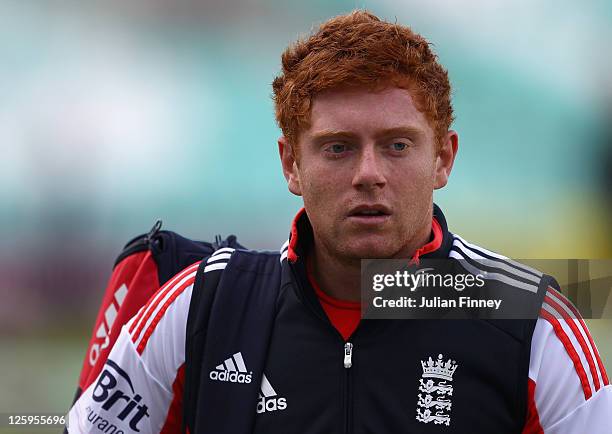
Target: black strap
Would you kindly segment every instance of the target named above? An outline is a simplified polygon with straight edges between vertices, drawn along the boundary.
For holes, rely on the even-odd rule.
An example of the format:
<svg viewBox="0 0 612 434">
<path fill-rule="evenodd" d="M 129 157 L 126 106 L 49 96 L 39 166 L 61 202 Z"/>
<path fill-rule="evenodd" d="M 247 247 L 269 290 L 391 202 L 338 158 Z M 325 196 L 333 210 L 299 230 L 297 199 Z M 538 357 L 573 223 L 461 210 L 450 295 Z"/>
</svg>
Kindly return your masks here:
<svg viewBox="0 0 612 434">
<path fill-rule="evenodd" d="M 220 263 L 224 261 L 203 261 L 197 272 L 193 290 L 186 330 L 184 412 L 183 429 L 187 428 L 191 434 L 202 433 L 229 433 L 236 434 L 252 432 L 255 420 L 257 402 L 271 334 L 276 313 L 276 303 L 280 287 L 281 264 L 279 253 L 273 253 L 236 250 L 224 269 L 204 272 L 206 265 Z M 211 378 L 210 373 L 239 352 L 247 371 L 242 378 L 244 382 L 220 381 Z"/>
<path fill-rule="evenodd" d="M 215 293 L 221 273 L 211 273 L 207 278 L 208 285 L 204 288 L 204 269 L 207 263 L 207 257 L 201 263 L 196 274 L 190 304 L 186 329 L 185 358 L 185 385 L 183 399 L 183 433 L 189 427 L 189 432 L 193 433 L 194 420 L 198 402 L 197 395 L 200 376 L 200 367 L 202 363 L 202 350 L 205 346 L 206 338 L 206 327 Z"/>
</svg>

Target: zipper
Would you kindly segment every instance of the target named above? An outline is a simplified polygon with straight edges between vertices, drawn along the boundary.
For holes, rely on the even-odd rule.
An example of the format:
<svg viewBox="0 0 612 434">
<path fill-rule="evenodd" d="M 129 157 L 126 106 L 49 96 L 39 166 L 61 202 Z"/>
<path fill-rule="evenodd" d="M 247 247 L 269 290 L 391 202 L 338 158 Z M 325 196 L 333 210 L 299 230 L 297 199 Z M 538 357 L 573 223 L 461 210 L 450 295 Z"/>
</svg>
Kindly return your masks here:
<svg viewBox="0 0 612 434">
<path fill-rule="evenodd" d="M 352 343 L 348 341 L 344 343 L 343 350 L 343 364 L 345 373 L 344 402 L 345 421 L 344 422 L 344 433 L 349 434 L 351 431 L 351 383 L 351 375 L 352 359 L 354 347 Z"/>
<path fill-rule="evenodd" d="M 348 368 L 347 369 L 352 367 L 352 360 L 353 344 L 349 342 L 346 342 L 344 346 L 344 368 Z"/>
<path fill-rule="evenodd" d="M 321 316 L 321 314 L 311 306 L 309 300 L 304 300 L 304 304 L 310 309 L 312 313 L 322 321 L 326 322 L 332 330 L 331 330 L 339 339 L 343 344 L 343 364 L 345 373 L 344 378 L 344 388 L 342 399 L 344 406 L 344 427 L 343 432 L 346 434 L 350 433 L 351 429 L 351 402 L 350 398 L 351 394 L 351 374 L 352 360 L 354 349 L 354 345 L 350 342 L 345 340 L 339 331 L 331 325 L 326 317 Z M 298 273 L 294 268 L 293 264 L 289 264 L 290 270 L 295 283 L 303 294 L 304 290 L 301 279 L 298 277 Z M 361 325 L 360 323 L 349 339 L 355 336 Z"/>
<path fill-rule="evenodd" d="M 148 233 L 133 238 L 124 246 L 123 250 L 119 255 L 115 261 L 113 266 L 113 270 L 121 261 L 131 254 L 149 249 L 151 241 L 157 236 L 160 231 L 162 224 L 162 222 L 159 218 Z"/>
</svg>

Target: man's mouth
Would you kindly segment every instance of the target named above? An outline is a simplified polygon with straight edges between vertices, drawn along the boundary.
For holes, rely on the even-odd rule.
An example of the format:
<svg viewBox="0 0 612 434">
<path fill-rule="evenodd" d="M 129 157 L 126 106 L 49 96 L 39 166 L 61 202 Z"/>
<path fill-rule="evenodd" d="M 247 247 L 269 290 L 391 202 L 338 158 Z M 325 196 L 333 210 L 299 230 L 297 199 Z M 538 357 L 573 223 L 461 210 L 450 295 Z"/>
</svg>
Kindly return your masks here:
<svg viewBox="0 0 612 434">
<path fill-rule="evenodd" d="M 390 217 L 391 213 L 390 209 L 383 205 L 379 205 L 362 205 L 352 208 L 348 214 L 349 220 L 360 223 L 371 224 L 379 224 L 385 222 Z"/>
</svg>

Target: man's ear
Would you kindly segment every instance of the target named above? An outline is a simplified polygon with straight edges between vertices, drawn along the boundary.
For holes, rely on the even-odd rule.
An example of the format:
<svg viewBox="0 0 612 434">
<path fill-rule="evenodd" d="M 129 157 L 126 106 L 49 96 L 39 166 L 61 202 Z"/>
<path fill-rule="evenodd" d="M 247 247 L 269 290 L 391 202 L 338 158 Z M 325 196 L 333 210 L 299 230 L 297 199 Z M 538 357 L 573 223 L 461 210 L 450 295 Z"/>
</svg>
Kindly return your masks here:
<svg viewBox="0 0 612 434">
<path fill-rule="evenodd" d="M 440 189 L 446 185 L 451 172 L 458 149 L 458 134 L 453 130 L 449 130 L 436 158 L 435 165 L 435 172 L 434 189 Z"/>
<path fill-rule="evenodd" d="M 293 147 L 289 143 L 286 138 L 283 136 L 278 139 L 278 146 L 282 167 L 283 173 L 287 181 L 289 191 L 295 195 L 300 196 L 302 195 L 301 187 L 300 183 L 299 170 Z"/>
</svg>

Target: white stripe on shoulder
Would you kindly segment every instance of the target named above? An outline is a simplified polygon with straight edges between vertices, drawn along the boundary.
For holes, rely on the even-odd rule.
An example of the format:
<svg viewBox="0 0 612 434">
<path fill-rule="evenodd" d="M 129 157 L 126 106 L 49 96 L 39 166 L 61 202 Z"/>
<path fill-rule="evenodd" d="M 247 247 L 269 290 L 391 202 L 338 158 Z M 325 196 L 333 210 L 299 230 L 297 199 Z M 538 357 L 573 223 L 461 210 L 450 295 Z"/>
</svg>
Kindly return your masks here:
<svg viewBox="0 0 612 434">
<path fill-rule="evenodd" d="M 574 356 L 569 351 L 566 346 L 566 350 L 570 359 L 581 367 L 592 393 L 596 392 L 593 375 L 590 370 L 587 355 L 583 350 L 577 336 L 568 321 L 576 321 L 569 319 L 563 318 L 561 312 L 558 312 L 556 308 L 546 303 L 542 304 L 542 310 L 547 312 L 557 319 L 559 325 L 569 340 L 569 344 L 579 359 L 575 360 Z M 599 374 L 596 370 L 596 374 L 599 378 Z"/>
<path fill-rule="evenodd" d="M 464 257 L 468 257 L 481 264 L 488 267 L 500 269 L 530 281 L 537 285 L 539 284 L 540 278 L 535 276 L 531 273 L 527 273 L 517 268 L 511 266 L 504 262 L 492 260 L 481 255 L 463 246 L 461 240 L 455 240 L 458 241 L 452 244 Z"/>
<path fill-rule="evenodd" d="M 141 356 L 146 365 L 152 369 L 156 368 L 154 374 L 158 378 L 163 379 L 164 384 L 170 386 L 174 380 L 179 367 L 185 362 L 185 338 L 187 319 L 189 311 L 189 307 L 192 295 L 193 285 L 188 286 L 190 287 L 185 288 L 167 308 L 163 315 L 159 320 L 141 352 Z"/>
<path fill-rule="evenodd" d="M 496 253 L 474 244 L 470 243 L 458 235 L 454 234 L 453 235 L 454 238 L 465 246 L 471 248 L 480 252 L 488 255 L 492 257 L 500 259 L 510 263 L 515 267 L 527 272 L 532 273 L 539 277 L 542 277 L 543 273 L 536 269 L 530 267 L 526 265 L 513 260 L 500 254 Z"/>
<path fill-rule="evenodd" d="M 538 286 L 514 279 L 502 274 L 489 272 L 485 272 L 475 267 L 466 261 L 464 257 L 459 253 L 455 251 L 451 251 L 448 256 L 459 260 L 460 265 L 470 273 L 476 275 L 481 275 L 485 279 L 492 280 L 496 280 L 524 290 L 536 293 L 538 289 Z"/>
<path fill-rule="evenodd" d="M 160 299 L 167 288 L 174 285 L 179 282 L 187 276 L 192 274 L 198 269 L 200 262 L 193 264 L 175 275 L 168 281 L 154 294 L 152 299 L 145 304 L 139 311 L 135 318 L 138 318 L 138 323 L 129 325 L 134 327 L 134 329 L 130 329 L 131 332 L 138 329 L 142 324 L 146 317 L 148 317 L 158 304 Z"/>
<path fill-rule="evenodd" d="M 564 295 L 555 290 L 548 288 L 546 294 L 546 295 L 550 297 L 553 303 L 550 303 L 545 299 L 543 303 L 552 307 L 556 309 L 556 307 L 551 304 L 557 304 L 560 308 L 559 315 L 556 315 L 557 319 L 558 317 L 563 314 L 568 317 L 574 319 L 579 319 L 576 315 L 567 305 L 567 303 L 571 303 Z"/>
<path fill-rule="evenodd" d="M 211 271 L 220 270 L 224 269 L 227 265 L 235 249 L 225 247 L 227 248 L 222 248 L 214 252 L 208 259 L 206 263 L 207 264 L 204 269 L 204 273 L 207 273 Z"/>
<path fill-rule="evenodd" d="M 228 263 L 226 262 L 220 262 L 218 263 L 214 263 L 210 265 L 205 266 L 204 271 L 204 273 L 207 273 L 211 271 L 220 270 L 225 269 Z"/>
<path fill-rule="evenodd" d="M 569 321 L 573 321 L 575 326 L 572 331 L 581 344 L 580 348 L 575 348 L 578 353 L 582 352 L 590 359 L 601 386 L 605 384 L 603 376 L 598 362 L 600 359 L 598 351 L 593 342 L 590 333 L 576 308 L 564 295 L 553 289 L 549 288 L 547 294 L 554 304 L 552 304 L 545 300 L 542 308 L 552 314 L 558 319 L 562 318 L 566 324 Z M 593 391 L 597 390 L 596 387 Z"/>
<path fill-rule="evenodd" d="M 218 261 L 225 260 L 229 259 L 231 257 L 231 253 L 223 253 L 216 255 L 212 256 L 208 259 L 207 264 Z"/>
<path fill-rule="evenodd" d="M 231 253 L 235 251 L 235 249 L 233 248 L 228 247 L 224 247 L 215 251 L 211 256 L 216 256 L 223 253 Z"/>
<path fill-rule="evenodd" d="M 280 249 L 281 254 L 288 249 L 289 243 L 289 239 L 287 239 L 283 244 Z"/>
<path fill-rule="evenodd" d="M 536 385 L 534 399 L 542 427 L 546 429 L 553 423 L 561 419 L 584 402 L 584 395 L 583 386 L 580 379 L 576 373 L 576 369 L 573 361 L 568 355 L 566 348 L 556 334 L 551 323 L 539 316 L 536 322 L 535 328 L 532 335 L 529 368 L 529 377 Z M 556 399 L 550 399 L 552 395 Z"/>
<path fill-rule="evenodd" d="M 185 286 L 193 285 L 193 280 L 197 272 L 197 266 L 192 272 L 186 275 L 172 287 L 168 291 L 160 291 L 160 295 L 165 292 L 162 298 L 154 303 L 154 307 L 152 311 L 147 313 L 141 320 L 136 330 L 140 329 L 138 336 L 133 336 L 133 342 L 138 346 L 144 332 L 154 320 L 158 313 L 163 307 L 167 300 L 171 298 L 176 291 L 182 291 Z M 144 321 L 144 327 L 141 326 Z"/>
</svg>

